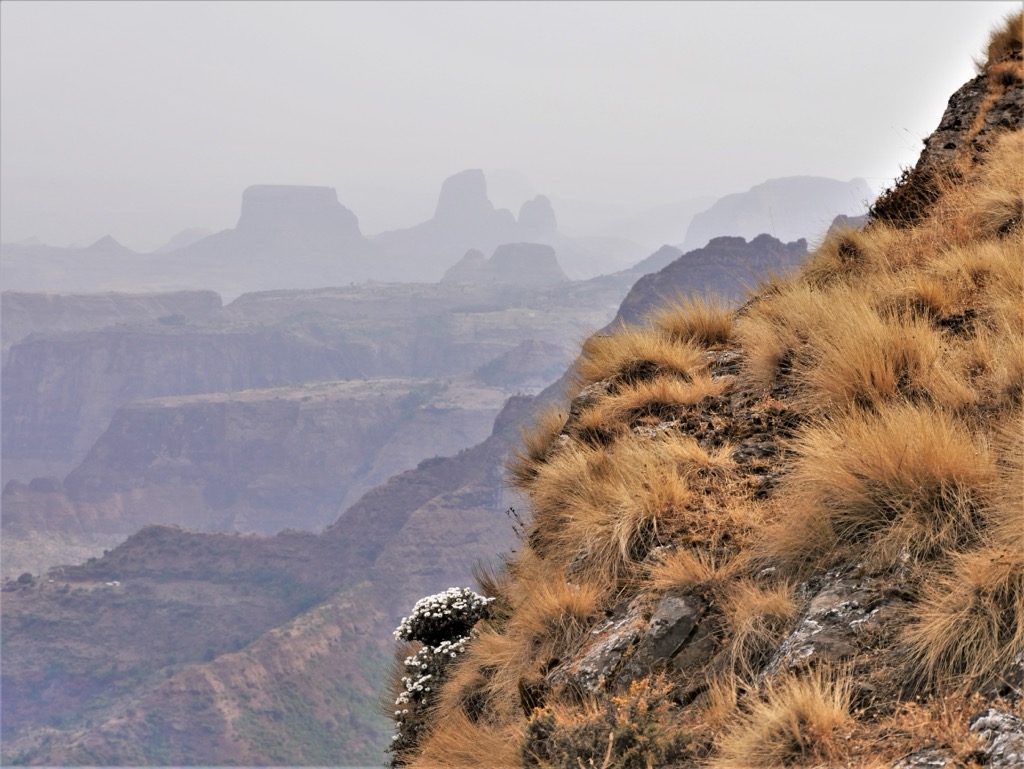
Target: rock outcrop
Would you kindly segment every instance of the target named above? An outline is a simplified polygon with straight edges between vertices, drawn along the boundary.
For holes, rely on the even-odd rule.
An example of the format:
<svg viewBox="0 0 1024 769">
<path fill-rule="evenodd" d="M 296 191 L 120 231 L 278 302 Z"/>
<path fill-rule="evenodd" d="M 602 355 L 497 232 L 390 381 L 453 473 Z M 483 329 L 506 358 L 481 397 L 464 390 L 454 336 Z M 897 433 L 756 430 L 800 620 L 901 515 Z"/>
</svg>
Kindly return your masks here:
<svg viewBox="0 0 1024 769">
<path fill-rule="evenodd" d="M 624 299 L 616 318 L 627 323 L 636 323 L 642 320 L 642 314 L 654 306 L 677 298 L 670 288 L 685 285 L 687 291 L 703 295 L 716 295 L 728 301 L 738 301 L 770 273 L 784 274 L 798 265 L 807 256 L 807 243 L 803 239 L 790 243 L 784 243 L 768 235 L 760 234 L 748 242 L 741 237 L 716 237 L 704 247 L 683 254 L 662 268 L 639 279 Z"/>
</svg>

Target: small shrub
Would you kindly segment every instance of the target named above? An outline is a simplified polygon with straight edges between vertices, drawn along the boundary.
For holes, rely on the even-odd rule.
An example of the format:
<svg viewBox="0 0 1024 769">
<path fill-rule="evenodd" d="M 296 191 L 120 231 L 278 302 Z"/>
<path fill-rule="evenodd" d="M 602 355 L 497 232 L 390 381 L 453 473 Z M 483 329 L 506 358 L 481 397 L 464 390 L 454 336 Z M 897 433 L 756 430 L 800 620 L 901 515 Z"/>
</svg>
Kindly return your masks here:
<svg viewBox="0 0 1024 769">
<path fill-rule="evenodd" d="M 670 695 L 671 686 L 662 676 L 632 682 L 628 691 L 622 695 L 610 697 L 601 702 L 589 702 L 578 708 L 560 704 L 536 711 L 527 726 L 522 746 L 522 766 L 549 769 L 645 769 L 668 765 L 688 757 L 689 738 L 679 726 Z"/>
</svg>

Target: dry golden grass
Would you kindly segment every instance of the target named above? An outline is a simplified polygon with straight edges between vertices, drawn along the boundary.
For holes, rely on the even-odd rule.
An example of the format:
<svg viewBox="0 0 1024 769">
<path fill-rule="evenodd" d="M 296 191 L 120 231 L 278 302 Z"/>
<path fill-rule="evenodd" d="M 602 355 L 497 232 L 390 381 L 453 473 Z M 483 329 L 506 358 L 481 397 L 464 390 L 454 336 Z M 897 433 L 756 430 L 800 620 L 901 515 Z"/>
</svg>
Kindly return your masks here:
<svg viewBox="0 0 1024 769">
<path fill-rule="evenodd" d="M 596 405 L 582 413 L 574 426 L 575 430 L 582 435 L 600 435 L 613 436 L 621 432 L 618 427 L 664 422 L 678 417 L 680 409 L 699 403 L 706 398 L 720 395 L 728 384 L 724 379 L 711 379 L 705 372 L 694 376 L 690 381 L 684 381 L 676 377 L 658 376 L 648 380 L 642 380 L 620 387 L 616 393 L 599 401 Z"/>
<path fill-rule="evenodd" d="M 453 710 L 439 715 L 420 747 L 420 752 L 405 764 L 411 769 L 468 769 L 472 767 L 492 767 L 496 769 L 510 769 L 521 767 L 519 748 L 523 738 L 522 730 L 514 725 L 495 725 L 483 721 L 473 722 L 462 710 Z"/>
<path fill-rule="evenodd" d="M 968 691 L 979 685 L 997 682 L 1019 655 L 1024 654 L 1024 548 L 1024 536 L 1018 533 L 1016 546 L 991 546 L 955 556 L 946 571 L 924 582 L 920 601 L 910 610 L 911 621 L 902 636 L 914 671 L 922 681 L 945 688 Z M 1018 529 L 1024 525 L 1018 520 Z"/>
<path fill-rule="evenodd" d="M 769 683 L 762 698 L 750 698 L 740 703 L 739 712 L 718 740 L 718 751 L 707 766 L 713 769 L 735 769 L 739 767 L 761 767 L 843 765 L 846 754 L 845 737 L 852 725 L 850 713 L 850 678 L 848 673 L 829 673 L 818 670 L 801 677 L 785 676 Z"/>
<path fill-rule="evenodd" d="M 984 62 L 979 62 L 979 70 L 983 71 L 1008 55 L 1015 53 L 1020 54 L 1022 47 L 1022 36 L 1024 36 L 1024 13 L 1018 11 L 1016 14 L 1009 16 L 1004 24 L 992 32 L 986 51 L 987 57 Z"/>
<path fill-rule="evenodd" d="M 607 379 L 623 382 L 652 377 L 657 374 L 671 374 L 687 379 L 706 369 L 706 361 L 702 349 L 694 344 L 673 341 L 666 333 L 655 330 L 630 327 L 622 327 L 613 333 L 592 335 L 583 343 L 580 355 L 574 364 L 572 372 L 575 381 L 579 387 Z"/>
<path fill-rule="evenodd" d="M 864 228 L 830 234 L 797 274 L 767 279 L 736 314 L 719 301 L 686 296 L 649 315 L 650 328 L 621 328 L 587 339 L 572 372 L 577 389 L 599 382 L 609 383 L 567 427 L 567 408 L 551 408 L 539 417 L 510 465 L 512 481 L 528 500 L 530 516 L 522 547 L 499 574 L 481 574 L 480 583 L 499 600 L 442 689 L 433 730 L 412 766 L 532 766 L 563 769 L 631 766 L 616 735 L 653 746 L 681 724 L 695 737 L 685 761 L 701 755 L 709 767 L 886 766 L 932 739 L 969 765 L 976 746 L 965 724 L 981 700 L 967 695 L 998 679 L 1024 646 L 1024 134 L 996 132 L 987 150 L 961 157 L 950 170 L 914 179 L 908 194 L 894 195 L 888 212 Z M 680 712 L 668 707 L 667 679 L 659 682 L 661 705 L 639 690 L 580 702 L 545 680 L 552 668 L 573 658 L 604 611 L 625 601 L 649 609 L 666 591 L 690 591 L 707 601 L 714 661 L 683 674 L 673 695 L 698 697 Z M 799 617 L 802 579 L 831 566 L 904 597 L 905 606 L 885 627 L 865 629 L 855 663 L 871 668 L 858 694 L 858 719 L 850 716 L 851 676 L 820 669 L 763 681 L 764 663 Z M 707 397 L 740 406 L 733 420 L 715 410 L 714 429 L 742 443 L 773 422 L 757 416 L 767 405 L 798 417 L 787 423 L 779 477 L 762 484 L 762 467 L 733 462 L 731 445 L 710 451 L 679 431 Z M 1021 15 L 992 39 L 984 87 L 990 104 L 1024 76 L 1019 49 Z M 736 346 L 743 362 L 741 376 L 710 381 L 706 348 Z M 921 701 L 898 701 L 916 681 Z M 906 672 L 905 680 L 884 681 L 889 672 Z M 766 565 L 779 567 L 768 580 L 760 571 Z"/>
<path fill-rule="evenodd" d="M 665 333 L 674 341 L 699 345 L 705 347 L 726 345 L 731 339 L 733 323 L 733 311 L 729 302 L 718 296 L 706 296 L 694 293 L 689 295 L 678 295 L 674 300 L 663 305 L 649 314 L 648 319 L 653 327 Z"/>
<path fill-rule="evenodd" d="M 566 412 L 554 404 L 550 404 L 541 411 L 530 425 L 521 429 L 520 443 L 513 451 L 512 456 L 506 465 L 510 485 L 520 489 L 528 484 L 535 476 L 539 465 L 544 461 L 565 424 Z"/>
<path fill-rule="evenodd" d="M 971 432 L 943 411 L 903 404 L 882 407 L 876 413 L 850 412 L 807 428 L 794 442 L 793 449 L 797 456 L 779 494 L 787 500 L 786 512 L 768 532 L 763 546 L 770 557 L 795 567 L 831 559 L 864 557 L 875 566 L 894 565 L 904 552 L 915 559 L 966 549 L 977 541 L 998 485 L 993 457 L 983 436 Z"/>
<path fill-rule="evenodd" d="M 689 590 L 725 576 L 730 573 L 733 562 L 726 555 L 716 553 L 714 548 L 702 548 L 678 547 L 661 553 L 646 567 L 645 584 L 655 591 Z"/>
<path fill-rule="evenodd" d="M 793 587 L 788 584 L 762 585 L 747 579 L 740 579 L 726 585 L 718 602 L 722 610 L 729 637 L 729 653 L 733 668 L 738 673 L 759 669 L 767 654 L 796 619 L 799 612 Z"/>
<path fill-rule="evenodd" d="M 803 386 L 802 398 L 809 413 L 826 413 L 852 405 L 872 409 L 897 399 L 905 399 L 958 410 L 974 403 L 976 394 L 956 376 L 945 353 L 949 345 L 925 318 L 880 316 L 872 307 L 860 301 L 848 301 L 837 305 L 832 323 L 821 328 L 809 341 L 799 363 L 795 367 L 795 375 Z"/>
</svg>

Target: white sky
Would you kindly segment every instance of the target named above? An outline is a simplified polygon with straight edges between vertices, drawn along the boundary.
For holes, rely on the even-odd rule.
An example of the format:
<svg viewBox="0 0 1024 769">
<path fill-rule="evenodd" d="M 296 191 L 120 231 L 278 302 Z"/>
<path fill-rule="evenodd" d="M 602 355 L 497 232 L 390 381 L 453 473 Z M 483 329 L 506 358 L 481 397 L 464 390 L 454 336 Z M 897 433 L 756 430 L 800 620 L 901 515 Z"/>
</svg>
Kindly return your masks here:
<svg viewBox="0 0 1024 769">
<path fill-rule="evenodd" d="M 993 26 L 1019 6 L 1018 2 L 467 2 L 116 2 L 3 0 L 0 4 L 0 239 L 14 242 L 34 235 L 51 244 L 88 243 L 107 233 L 135 249 L 155 248 L 185 226 L 227 228 L 237 220 L 243 187 L 258 183 L 328 185 L 359 217 L 366 235 L 429 218 L 443 178 L 467 168 L 521 171 L 538 191 L 558 198 L 617 203 L 633 209 L 742 190 L 773 176 L 818 175 L 845 180 L 860 176 L 879 189 L 917 158 L 921 139 L 935 129 L 950 94 L 967 80 Z"/>
</svg>

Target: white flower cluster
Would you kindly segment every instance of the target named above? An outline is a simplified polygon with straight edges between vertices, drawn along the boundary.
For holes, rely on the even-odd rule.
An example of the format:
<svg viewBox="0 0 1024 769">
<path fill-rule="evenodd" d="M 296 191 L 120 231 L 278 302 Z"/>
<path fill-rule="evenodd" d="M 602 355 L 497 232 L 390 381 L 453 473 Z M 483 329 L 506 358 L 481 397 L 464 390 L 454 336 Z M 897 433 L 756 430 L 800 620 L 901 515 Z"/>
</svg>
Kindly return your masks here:
<svg viewBox="0 0 1024 769">
<path fill-rule="evenodd" d="M 450 588 L 444 592 L 423 598 L 416 603 L 410 616 L 403 618 L 400 624 L 393 634 L 396 640 L 419 640 L 429 645 L 438 643 L 445 639 L 465 635 L 468 631 L 483 615 L 486 608 L 494 599 L 481 596 L 468 588 Z"/>
<path fill-rule="evenodd" d="M 431 692 L 444 680 L 449 664 L 465 651 L 471 638 L 473 625 L 486 614 L 487 607 L 494 599 L 484 597 L 467 588 L 450 588 L 444 592 L 424 598 L 417 602 L 410 616 L 405 618 L 394 632 L 395 640 L 419 641 L 424 644 L 417 652 L 404 660 L 404 666 L 408 674 L 401 678 L 403 689 L 396 698 L 394 716 L 397 732 L 392 738 L 392 752 L 402 752 L 415 744 L 423 727 L 422 716 L 417 714 L 429 701 Z"/>
</svg>

